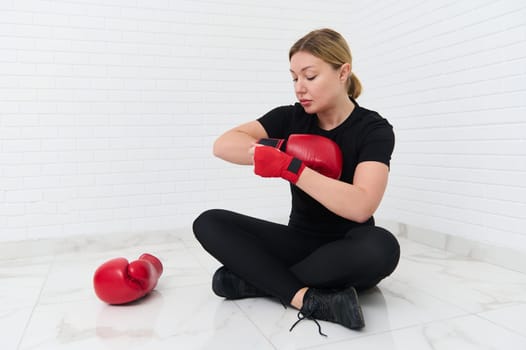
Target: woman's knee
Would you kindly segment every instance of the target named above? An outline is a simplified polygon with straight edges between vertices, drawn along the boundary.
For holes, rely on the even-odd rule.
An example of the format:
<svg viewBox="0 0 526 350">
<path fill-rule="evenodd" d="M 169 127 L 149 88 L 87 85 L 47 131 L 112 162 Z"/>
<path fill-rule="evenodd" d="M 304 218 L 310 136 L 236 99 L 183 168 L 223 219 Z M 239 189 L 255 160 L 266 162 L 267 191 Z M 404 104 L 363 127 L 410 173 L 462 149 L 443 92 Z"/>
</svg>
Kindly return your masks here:
<svg viewBox="0 0 526 350">
<path fill-rule="evenodd" d="M 217 227 L 217 223 L 222 214 L 223 210 L 219 209 L 211 209 L 203 212 L 195 219 L 192 226 L 195 237 L 201 242 L 210 233 L 211 233 L 214 227 Z"/>
<path fill-rule="evenodd" d="M 353 229 L 346 235 L 350 238 L 355 242 L 360 242 L 368 246 L 380 249 L 384 251 L 389 251 L 394 253 L 400 251 L 400 247 L 398 241 L 394 235 L 390 232 L 382 227 L 376 226 L 366 226 Z"/>
<path fill-rule="evenodd" d="M 398 241 L 392 233 L 385 229 L 380 227 L 376 227 L 377 231 L 376 231 L 379 237 L 377 242 L 381 250 L 381 253 L 383 257 L 383 264 L 382 268 L 384 277 L 391 275 L 398 265 L 400 257 L 400 246 Z"/>
<path fill-rule="evenodd" d="M 381 227 L 375 227 L 380 237 L 382 244 L 385 248 L 387 250 L 391 252 L 395 255 L 400 253 L 400 246 L 398 241 L 396 237 L 389 231 Z"/>
<path fill-rule="evenodd" d="M 400 246 L 395 236 L 390 232 L 382 227 L 374 226 L 367 227 L 361 227 L 350 231 L 348 235 L 354 243 L 358 245 L 361 251 L 366 254 L 371 261 L 374 262 L 378 272 L 387 276 L 394 271 L 398 264 L 400 256 Z"/>
<path fill-rule="evenodd" d="M 400 256 L 400 246 L 398 241 L 396 237 L 392 233 L 385 229 L 381 227 L 375 227 L 375 231 L 377 236 L 376 242 L 382 251 L 385 260 L 386 270 L 394 271 L 398 263 Z"/>
</svg>

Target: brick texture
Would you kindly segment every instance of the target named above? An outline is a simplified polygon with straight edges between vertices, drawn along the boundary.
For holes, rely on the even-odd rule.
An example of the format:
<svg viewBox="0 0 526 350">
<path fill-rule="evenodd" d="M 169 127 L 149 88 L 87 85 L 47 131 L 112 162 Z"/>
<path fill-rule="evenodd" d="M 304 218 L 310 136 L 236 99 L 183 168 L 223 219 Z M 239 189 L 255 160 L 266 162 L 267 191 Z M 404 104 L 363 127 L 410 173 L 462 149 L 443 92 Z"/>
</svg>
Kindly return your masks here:
<svg viewBox="0 0 526 350">
<path fill-rule="evenodd" d="M 377 217 L 504 246 L 526 248 L 526 112 L 526 6 L 520 1 L 340 1 L 267 1 L 215 0 L 203 1 L 55 0 L 4 0 L 0 5 L 0 241 L 120 232 L 167 231 L 189 226 L 202 210 L 218 206 L 266 218 L 286 218 L 289 207 L 288 186 L 280 180 L 261 179 L 253 175 L 251 168 L 227 164 L 212 157 L 211 148 L 214 139 L 226 129 L 259 116 L 275 106 L 295 102 L 288 70 L 287 51 L 293 41 L 313 28 L 332 27 L 346 36 L 354 55 L 354 70 L 364 84 L 364 95 L 357 101 L 387 117 L 395 127 L 397 140 L 388 190 Z"/>
</svg>

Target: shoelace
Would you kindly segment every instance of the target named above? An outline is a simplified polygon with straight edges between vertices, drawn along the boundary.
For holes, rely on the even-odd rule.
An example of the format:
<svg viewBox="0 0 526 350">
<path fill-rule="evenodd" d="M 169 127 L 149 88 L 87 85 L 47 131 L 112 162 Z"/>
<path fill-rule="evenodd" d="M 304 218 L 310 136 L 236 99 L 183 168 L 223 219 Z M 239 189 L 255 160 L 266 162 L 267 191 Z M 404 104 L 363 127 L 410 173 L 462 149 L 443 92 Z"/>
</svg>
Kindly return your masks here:
<svg viewBox="0 0 526 350">
<path fill-rule="evenodd" d="M 319 334 L 326 337 L 328 336 L 322 332 L 321 327 L 321 326 L 317 320 L 313 317 L 312 316 L 312 312 L 308 313 L 310 314 L 305 315 L 300 311 L 299 311 L 297 316 L 298 318 L 298 320 L 293 324 L 289 330 L 290 333 L 293 330 L 297 324 L 305 319 L 311 320 L 315 322 L 318 327 Z"/>
</svg>

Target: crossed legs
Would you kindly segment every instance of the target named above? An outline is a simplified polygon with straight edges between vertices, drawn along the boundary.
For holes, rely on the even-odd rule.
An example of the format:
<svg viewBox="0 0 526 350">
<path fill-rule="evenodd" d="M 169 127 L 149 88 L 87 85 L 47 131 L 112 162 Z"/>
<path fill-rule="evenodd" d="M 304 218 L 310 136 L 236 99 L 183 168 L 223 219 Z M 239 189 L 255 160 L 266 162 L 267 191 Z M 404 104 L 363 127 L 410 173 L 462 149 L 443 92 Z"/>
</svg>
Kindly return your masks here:
<svg viewBox="0 0 526 350">
<path fill-rule="evenodd" d="M 351 230 L 345 235 L 339 238 L 332 236 L 314 236 L 287 226 L 220 209 L 215 209 L 203 212 L 194 222 L 193 228 L 196 237 L 205 249 L 231 271 L 246 281 L 268 294 L 278 297 L 282 302 L 301 309 L 305 293 L 309 287 L 325 289 L 343 288 L 352 286 L 358 289 L 366 289 L 374 286 L 382 279 L 392 273 L 398 262 L 400 252 L 398 243 L 393 235 L 380 227 L 372 226 L 362 226 Z"/>
</svg>

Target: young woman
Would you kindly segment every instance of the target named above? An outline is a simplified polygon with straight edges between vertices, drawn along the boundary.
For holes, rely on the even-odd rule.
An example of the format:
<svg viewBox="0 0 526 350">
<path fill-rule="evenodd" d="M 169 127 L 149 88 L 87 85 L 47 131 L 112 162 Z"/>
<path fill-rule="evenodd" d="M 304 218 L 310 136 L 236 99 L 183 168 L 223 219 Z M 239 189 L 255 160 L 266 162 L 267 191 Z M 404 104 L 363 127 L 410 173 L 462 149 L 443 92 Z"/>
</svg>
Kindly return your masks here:
<svg viewBox="0 0 526 350">
<path fill-rule="evenodd" d="M 321 29 L 310 32 L 295 43 L 289 51 L 290 70 L 298 103 L 273 109 L 258 119 L 238 126 L 221 135 L 214 144 L 214 155 L 229 162 L 254 166 L 254 172 L 263 177 L 281 177 L 291 183 L 292 205 L 289 223 L 285 226 L 221 209 L 204 211 L 194 222 L 193 229 L 196 237 L 205 249 L 224 265 L 213 275 L 212 288 L 217 295 L 230 299 L 265 296 L 274 296 L 300 310 L 297 318 L 335 322 L 352 329 L 362 329 L 364 321 L 356 291 L 371 288 L 394 271 L 399 259 L 400 249 L 396 238 L 385 229 L 375 226 L 373 215 L 380 203 L 387 185 L 390 161 L 394 145 L 393 127 L 377 113 L 359 106 L 356 100 L 361 91 L 361 84 L 352 70 L 352 57 L 346 41 L 340 34 L 330 29 Z"/>
</svg>

